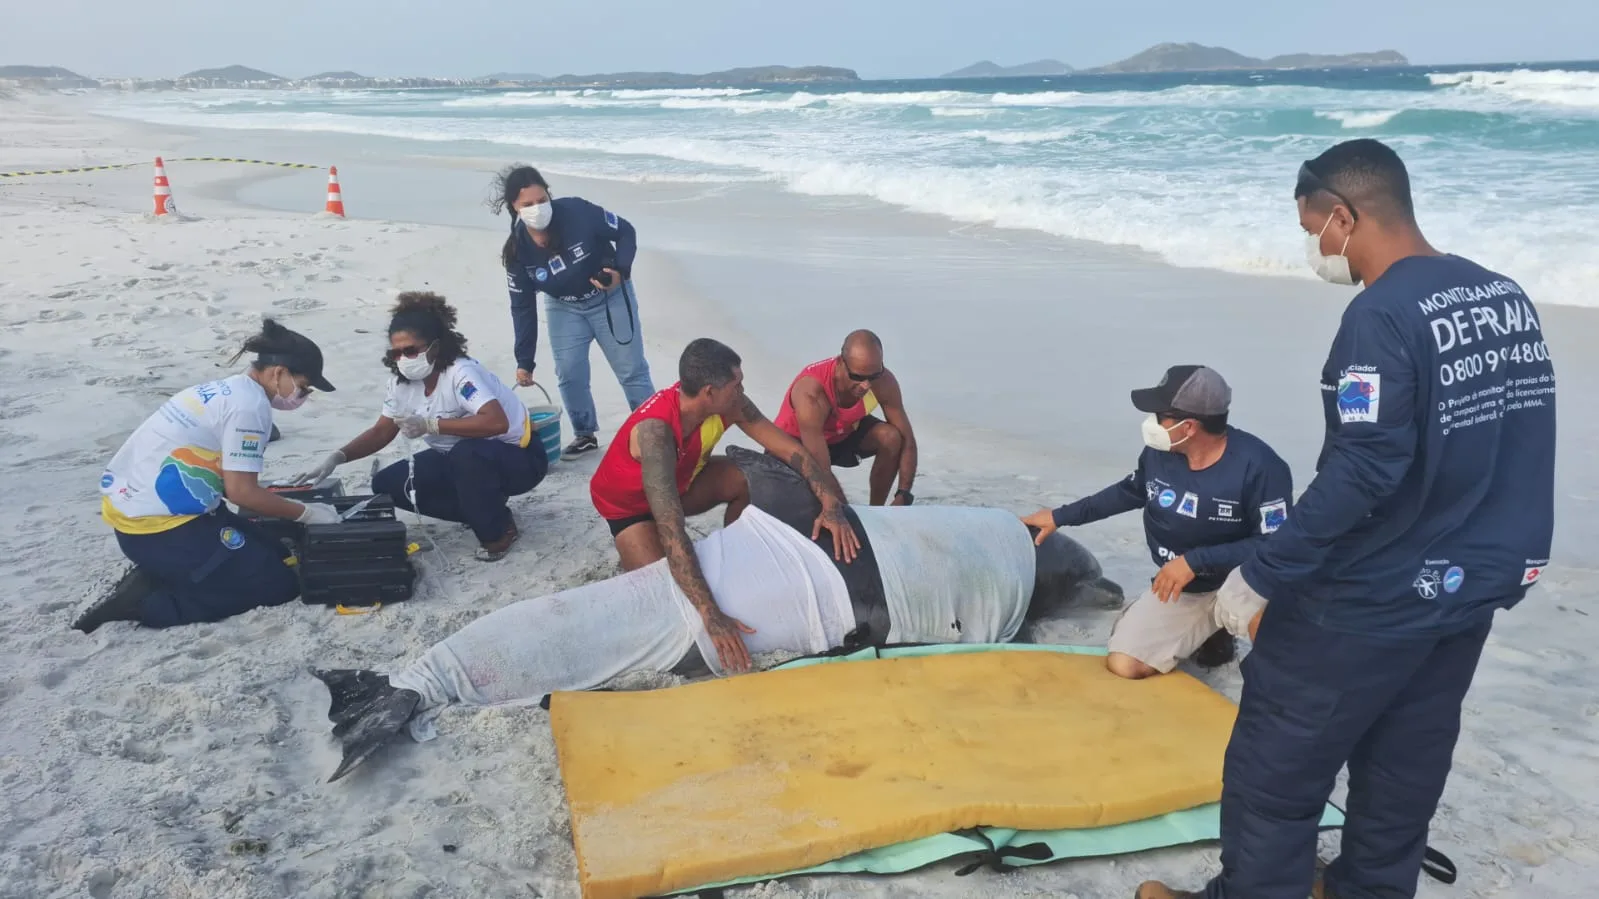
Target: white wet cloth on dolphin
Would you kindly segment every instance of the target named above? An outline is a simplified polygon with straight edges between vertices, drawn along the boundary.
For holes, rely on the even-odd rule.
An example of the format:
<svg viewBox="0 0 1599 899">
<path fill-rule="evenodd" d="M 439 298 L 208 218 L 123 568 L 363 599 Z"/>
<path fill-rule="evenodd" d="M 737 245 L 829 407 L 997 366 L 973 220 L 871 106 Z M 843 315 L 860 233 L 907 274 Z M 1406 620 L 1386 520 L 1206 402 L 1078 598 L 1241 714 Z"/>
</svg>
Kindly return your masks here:
<svg viewBox="0 0 1599 899">
<path fill-rule="evenodd" d="M 697 639 L 707 663 L 721 673 L 700 617 L 674 582 L 665 559 L 632 572 L 548 596 L 521 601 L 481 617 L 435 646 L 391 680 L 392 686 L 416 691 L 423 698 L 409 728 L 415 740 L 432 739 L 432 721 L 445 705 L 533 704 L 552 691 L 589 689 L 631 672 L 667 672 L 683 660 Z M 845 583 L 830 560 L 808 538 L 751 505 L 735 523 L 696 542 L 696 555 L 720 609 L 757 630 L 743 637 L 751 653 L 774 651 L 819 652 L 838 644 L 854 623 Z"/>
<path fill-rule="evenodd" d="M 1002 509 L 947 506 L 911 506 L 907 507 L 853 507 L 871 541 L 881 575 L 891 624 L 888 643 L 987 643 L 1012 641 L 1023 624 L 1035 585 L 1036 555 L 1032 536 L 1017 516 Z"/>
<path fill-rule="evenodd" d="M 589 689 L 631 672 L 671 671 L 696 643 L 712 671 L 722 672 L 704 627 L 662 560 L 630 573 L 549 596 L 521 601 L 480 618 L 437 645 L 390 681 L 394 687 L 414 690 L 423 697 L 409 730 L 417 741 L 433 738 L 432 720 L 445 705 L 533 704 L 552 691 Z M 1032 539 L 1015 514 L 997 508 L 927 507 L 854 507 L 878 561 L 891 623 L 890 642 L 1005 642 L 1013 639 L 1023 621 L 1034 584 L 1035 560 Z M 847 589 L 834 564 L 809 538 L 752 505 L 737 522 L 696 542 L 696 553 L 720 609 L 757 631 L 742 636 L 751 653 L 778 651 L 813 653 L 836 647 L 856 625 Z"/>
</svg>

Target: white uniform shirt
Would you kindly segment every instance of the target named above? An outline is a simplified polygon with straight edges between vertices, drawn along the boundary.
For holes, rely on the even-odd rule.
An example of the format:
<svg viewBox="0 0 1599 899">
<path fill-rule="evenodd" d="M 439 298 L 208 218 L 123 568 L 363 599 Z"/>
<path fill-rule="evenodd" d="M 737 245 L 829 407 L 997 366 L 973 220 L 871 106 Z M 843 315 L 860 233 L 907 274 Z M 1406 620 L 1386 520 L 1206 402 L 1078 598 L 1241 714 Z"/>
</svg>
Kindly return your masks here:
<svg viewBox="0 0 1599 899">
<path fill-rule="evenodd" d="M 431 395 L 425 395 L 425 384 L 421 381 L 407 381 L 392 375 L 382 412 L 384 416 L 398 420 L 411 415 L 444 419 L 464 418 L 477 414 L 487 403 L 498 400 L 508 420 L 508 431 L 493 438 L 518 446 L 526 446 L 531 436 L 529 413 L 514 392 L 473 358 L 461 357 L 439 375 L 435 389 Z M 462 437 L 426 434 L 422 438 L 429 447 L 447 453 Z"/>
<path fill-rule="evenodd" d="M 223 471 L 261 473 L 272 426 L 272 408 L 265 390 L 247 375 L 241 374 L 188 388 L 171 397 L 127 438 L 103 473 L 99 489 L 109 507 L 106 517 L 117 527 L 120 519 L 179 516 L 176 520 L 140 522 L 138 530 L 163 530 L 181 523 L 189 517 L 212 512 L 223 500 Z"/>
</svg>

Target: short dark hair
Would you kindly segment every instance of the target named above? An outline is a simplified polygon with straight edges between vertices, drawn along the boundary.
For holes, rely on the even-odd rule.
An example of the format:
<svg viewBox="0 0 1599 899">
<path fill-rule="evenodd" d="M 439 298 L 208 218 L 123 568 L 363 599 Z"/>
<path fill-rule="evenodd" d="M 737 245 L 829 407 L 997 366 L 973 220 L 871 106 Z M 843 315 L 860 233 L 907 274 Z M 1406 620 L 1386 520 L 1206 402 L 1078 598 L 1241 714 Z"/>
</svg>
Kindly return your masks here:
<svg viewBox="0 0 1599 899">
<path fill-rule="evenodd" d="M 1414 219 L 1414 208 L 1408 171 L 1397 153 L 1379 140 L 1363 138 L 1338 143 L 1306 163 L 1294 191 L 1295 199 L 1315 197 L 1330 190 L 1327 201 L 1336 196 L 1353 206 L 1358 214 L 1372 214 L 1382 218 Z"/>
<path fill-rule="evenodd" d="M 696 396 L 707 386 L 723 386 L 734 379 L 734 369 L 742 365 L 741 357 L 728 346 L 714 339 L 701 337 L 689 343 L 680 356 L 679 365 L 679 377 L 681 392 L 690 397 Z"/>
</svg>

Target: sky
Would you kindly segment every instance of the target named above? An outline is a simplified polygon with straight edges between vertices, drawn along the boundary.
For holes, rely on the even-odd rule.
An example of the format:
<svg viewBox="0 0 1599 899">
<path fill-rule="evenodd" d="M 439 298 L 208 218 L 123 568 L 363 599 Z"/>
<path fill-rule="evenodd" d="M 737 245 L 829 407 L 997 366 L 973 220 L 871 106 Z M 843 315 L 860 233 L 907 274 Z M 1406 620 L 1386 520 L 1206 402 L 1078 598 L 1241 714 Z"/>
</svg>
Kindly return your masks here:
<svg viewBox="0 0 1599 899">
<path fill-rule="evenodd" d="M 653 70 L 699 73 L 746 65 L 831 65 L 852 68 L 865 78 L 935 76 L 985 58 L 1006 65 L 1052 57 L 1081 68 L 1113 62 L 1162 41 L 1196 41 L 1262 57 L 1283 53 L 1399 50 L 1417 64 L 1524 62 L 1599 58 L 1599 3 L 1594 0 L 1211 0 L 1150 0 L 1136 4 L 1063 0 L 821 0 L 781 3 L 774 0 L 616 0 L 565 4 L 504 0 L 182 0 L 9 0 L 0 35 L 0 64 L 60 65 L 91 77 L 176 75 L 199 68 L 243 64 L 290 78 L 345 68 L 376 76 L 476 77 L 495 72 L 555 74 Z"/>
</svg>

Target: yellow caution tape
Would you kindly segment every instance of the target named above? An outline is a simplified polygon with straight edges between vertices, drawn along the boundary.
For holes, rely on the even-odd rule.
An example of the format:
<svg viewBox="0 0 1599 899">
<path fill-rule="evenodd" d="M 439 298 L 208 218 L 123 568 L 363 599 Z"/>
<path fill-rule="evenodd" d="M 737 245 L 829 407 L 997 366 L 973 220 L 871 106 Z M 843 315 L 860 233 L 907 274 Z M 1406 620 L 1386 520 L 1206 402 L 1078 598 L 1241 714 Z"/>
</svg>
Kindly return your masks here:
<svg viewBox="0 0 1599 899">
<path fill-rule="evenodd" d="M 154 165 L 148 161 L 137 163 L 113 164 L 46 170 L 0 172 L 0 179 L 45 175 L 57 175 L 126 169 Z M 227 157 L 200 156 L 196 157 L 164 158 L 163 163 L 182 162 L 213 162 L 260 165 L 300 169 L 320 169 L 324 167 L 310 164 Z"/>
</svg>

